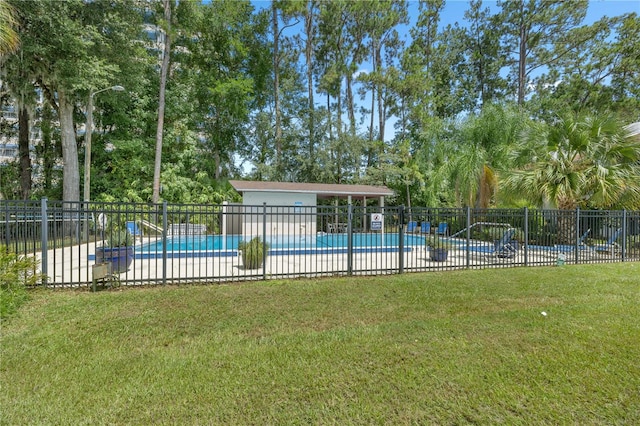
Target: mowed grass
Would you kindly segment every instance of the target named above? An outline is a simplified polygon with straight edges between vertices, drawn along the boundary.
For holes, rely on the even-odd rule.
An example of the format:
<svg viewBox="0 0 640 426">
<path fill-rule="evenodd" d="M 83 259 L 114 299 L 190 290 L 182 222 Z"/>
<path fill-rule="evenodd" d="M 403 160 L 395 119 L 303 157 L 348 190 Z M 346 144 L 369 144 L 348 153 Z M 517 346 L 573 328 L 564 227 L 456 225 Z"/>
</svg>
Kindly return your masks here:
<svg viewBox="0 0 640 426">
<path fill-rule="evenodd" d="M 332 279 L 273 281 L 224 285 L 129 289 L 103 292 L 35 291 L 29 304 L 2 326 L 0 423 L 5 424 L 417 424 L 640 424 L 640 263 L 549 268 L 523 268 Z"/>
</svg>

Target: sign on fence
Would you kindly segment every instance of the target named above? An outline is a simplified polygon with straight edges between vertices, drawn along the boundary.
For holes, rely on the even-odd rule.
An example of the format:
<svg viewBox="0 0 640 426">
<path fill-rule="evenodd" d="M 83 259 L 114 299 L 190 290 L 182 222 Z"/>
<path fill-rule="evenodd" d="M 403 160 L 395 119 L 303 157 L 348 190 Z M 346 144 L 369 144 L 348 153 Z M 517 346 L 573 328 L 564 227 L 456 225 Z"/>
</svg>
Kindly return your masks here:
<svg viewBox="0 0 640 426">
<path fill-rule="evenodd" d="M 372 213 L 371 216 L 371 230 L 373 231 L 377 231 L 382 230 L 383 220 L 383 214 L 379 213 Z"/>
</svg>

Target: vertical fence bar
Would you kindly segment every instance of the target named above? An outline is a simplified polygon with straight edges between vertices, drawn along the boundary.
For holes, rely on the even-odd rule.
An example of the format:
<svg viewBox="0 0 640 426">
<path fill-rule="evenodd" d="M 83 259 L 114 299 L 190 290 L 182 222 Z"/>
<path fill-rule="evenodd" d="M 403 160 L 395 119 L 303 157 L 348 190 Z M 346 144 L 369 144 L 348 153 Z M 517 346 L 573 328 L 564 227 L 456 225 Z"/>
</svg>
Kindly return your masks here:
<svg viewBox="0 0 640 426">
<path fill-rule="evenodd" d="M 580 224 L 580 208 L 578 207 L 575 212 L 575 220 L 576 226 L 575 224 L 574 241 L 574 259 L 575 259 L 574 263 L 577 264 L 579 263 L 579 254 Z"/>
<path fill-rule="evenodd" d="M 41 269 L 43 276 L 42 281 L 43 285 L 47 285 L 48 263 L 48 217 L 47 213 L 48 207 L 47 202 L 47 198 L 43 197 L 41 200 L 41 243 Z"/>
<path fill-rule="evenodd" d="M 466 268 L 469 268 L 471 263 L 471 246 L 470 248 L 471 240 L 471 209 L 468 205 L 466 208 L 466 251 L 465 260 L 466 264 Z"/>
<path fill-rule="evenodd" d="M 167 249 L 168 215 L 168 208 L 167 203 L 165 200 L 162 205 L 162 267 L 162 284 L 166 286 L 167 280 Z"/>
<path fill-rule="evenodd" d="M 622 240 L 621 251 L 622 249 L 621 258 L 621 262 L 625 262 L 626 258 L 627 240 L 627 213 L 626 209 L 623 209 L 622 214 Z M 615 240 L 614 243 L 615 245 Z"/>
<path fill-rule="evenodd" d="M 523 229 L 524 235 L 523 240 L 524 261 L 524 265 L 528 267 L 529 261 L 528 257 L 529 245 L 529 212 L 527 207 L 525 206 L 523 210 L 524 220 L 524 225 L 523 223 L 524 231 Z"/>
<path fill-rule="evenodd" d="M 404 233 L 405 229 L 404 227 L 405 217 L 404 219 L 405 213 L 405 206 L 401 205 L 399 208 L 399 227 L 398 231 L 399 235 L 398 244 L 399 248 L 398 253 L 399 258 L 398 259 L 398 263 L 399 267 L 398 268 L 399 274 L 404 274 Z"/>
<path fill-rule="evenodd" d="M 353 275 L 353 206 L 350 202 L 348 205 L 347 230 L 347 275 L 349 276 Z"/>
<path fill-rule="evenodd" d="M 9 202 L 3 199 L 3 203 L 5 208 L 4 216 L 5 228 L 5 244 L 8 250 L 9 247 L 10 237 L 10 221 Z"/>
<path fill-rule="evenodd" d="M 262 226 L 262 230 L 263 238 L 262 245 L 263 243 L 262 258 L 263 272 L 262 277 L 263 281 L 267 279 L 266 272 L 267 267 L 266 263 L 267 251 L 266 234 L 267 236 L 266 225 L 266 202 L 263 203 Z"/>
<path fill-rule="evenodd" d="M 222 210 L 221 221 L 222 249 L 224 252 L 227 248 L 227 217 L 228 203 L 227 201 L 223 201 Z"/>
</svg>

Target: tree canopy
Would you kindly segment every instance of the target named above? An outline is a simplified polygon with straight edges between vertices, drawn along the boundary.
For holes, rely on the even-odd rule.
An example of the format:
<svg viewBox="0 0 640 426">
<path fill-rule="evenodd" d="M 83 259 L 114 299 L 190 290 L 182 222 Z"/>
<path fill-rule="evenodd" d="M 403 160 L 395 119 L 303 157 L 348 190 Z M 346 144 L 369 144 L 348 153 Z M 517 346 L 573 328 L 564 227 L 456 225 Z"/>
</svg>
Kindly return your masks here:
<svg viewBox="0 0 640 426">
<path fill-rule="evenodd" d="M 232 196 L 228 179 L 242 177 L 283 181 L 384 184 L 396 189 L 396 203 L 481 207 L 552 203 L 560 207 L 640 208 L 637 183 L 640 156 L 635 143 L 624 134 L 623 126 L 640 120 L 640 19 L 635 12 L 586 22 L 588 2 L 521 0 L 485 4 L 480 0 L 455 4 L 464 10 L 459 23 L 442 22 L 447 3 L 443 0 L 361 2 L 313 0 L 275 0 L 261 8 L 247 0 L 194 1 L 84 0 L 0 0 L 0 100 L 4 109 L 20 111 L 18 121 L 2 120 L 3 140 L 20 139 L 20 159 L 0 167 L 2 197 L 48 197 L 79 201 L 86 131 L 93 131 L 91 192 L 96 200 L 219 202 Z M 91 129 L 84 129 L 89 105 L 95 118 Z M 116 84 L 124 87 L 126 92 L 101 91 Z"/>
</svg>

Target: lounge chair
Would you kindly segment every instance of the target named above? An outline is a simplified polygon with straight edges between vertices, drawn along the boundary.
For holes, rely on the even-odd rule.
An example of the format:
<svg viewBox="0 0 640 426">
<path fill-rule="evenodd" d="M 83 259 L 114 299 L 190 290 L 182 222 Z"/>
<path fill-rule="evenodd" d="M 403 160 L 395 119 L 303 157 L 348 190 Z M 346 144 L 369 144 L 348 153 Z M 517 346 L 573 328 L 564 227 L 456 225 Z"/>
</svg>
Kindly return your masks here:
<svg viewBox="0 0 640 426">
<path fill-rule="evenodd" d="M 445 236 L 448 235 L 448 225 L 446 222 L 442 222 L 440 223 L 439 224 L 436 232 L 438 236 L 439 235 Z"/>
<path fill-rule="evenodd" d="M 424 234 L 430 234 L 431 232 L 431 226 L 430 222 L 422 222 L 420 228 L 420 232 Z"/>
<path fill-rule="evenodd" d="M 585 241 L 591 230 L 589 227 L 582 235 L 577 242 L 578 250 L 591 250 L 591 248 L 586 245 Z M 554 251 L 565 253 L 574 252 L 576 245 L 568 244 L 564 244 L 562 245 L 554 245 Z"/>
<path fill-rule="evenodd" d="M 500 239 L 495 241 L 494 246 L 490 252 L 486 257 L 509 258 L 514 258 L 519 248 L 514 244 L 513 238 L 515 234 L 516 230 L 513 228 L 511 228 L 505 231 Z"/>
<path fill-rule="evenodd" d="M 409 233 L 415 233 L 417 229 L 417 221 L 409 221 L 408 223 L 406 232 Z"/>
<path fill-rule="evenodd" d="M 616 254 L 621 252 L 621 247 L 616 241 L 622 233 L 622 228 L 618 228 L 604 244 L 598 244 L 589 247 L 596 252 L 601 253 L 606 253 L 612 256 Z"/>
<path fill-rule="evenodd" d="M 141 230 L 138 226 L 136 222 L 132 221 L 128 221 L 127 223 L 126 221 L 126 228 L 129 233 L 134 237 L 134 241 L 137 239 L 142 240 L 143 235 Z"/>
</svg>

